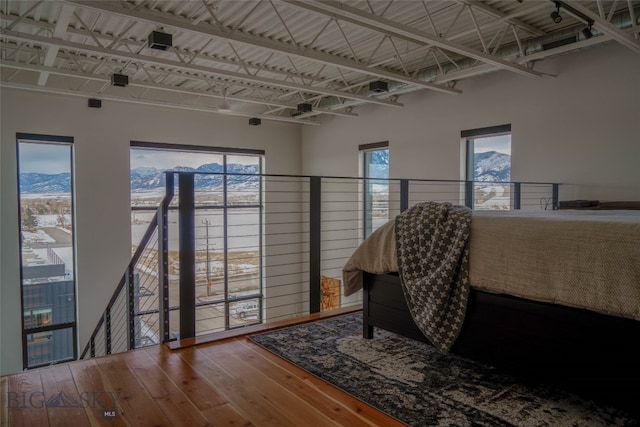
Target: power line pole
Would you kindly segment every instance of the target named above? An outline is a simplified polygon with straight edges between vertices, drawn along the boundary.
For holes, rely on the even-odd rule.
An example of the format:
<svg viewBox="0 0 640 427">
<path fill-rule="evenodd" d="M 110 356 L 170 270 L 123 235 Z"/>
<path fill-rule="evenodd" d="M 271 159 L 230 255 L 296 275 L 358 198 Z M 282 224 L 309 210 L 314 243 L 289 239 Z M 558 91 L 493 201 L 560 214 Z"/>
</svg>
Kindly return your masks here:
<svg viewBox="0 0 640 427">
<path fill-rule="evenodd" d="M 210 222 L 208 219 L 204 219 L 201 223 L 205 224 L 206 236 L 206 277 L 207 281 L 206 292 L 207 296 L 211 296 L 212 292 L 212 286 L 210 274 L 210 265 L 209 242 L 209 228 Z"/>
</svg>

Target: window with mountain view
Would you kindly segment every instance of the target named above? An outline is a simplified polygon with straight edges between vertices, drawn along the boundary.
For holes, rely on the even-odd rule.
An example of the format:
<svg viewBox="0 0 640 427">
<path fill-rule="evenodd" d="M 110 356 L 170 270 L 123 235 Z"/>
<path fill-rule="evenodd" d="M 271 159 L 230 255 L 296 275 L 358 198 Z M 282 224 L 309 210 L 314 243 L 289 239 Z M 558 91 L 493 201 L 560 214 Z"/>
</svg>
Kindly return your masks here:
<svg viewBox="0 0 640 427">
<path fill-rule="evenodd" d="M 260 152 L 239 153 L 213 150 L 205 147 L 185 147 L 173 146 L 166 148 L 161 144 L 132 144 L 130 158 L 132 223 L 132 251 L 136 250 L 165 192 L 165 171 L 195 172 L 196 236 L 196 335 L 211 333 L 262 321 L 261 231 L 262 227 L 261 182 L 262 156 Z M 158 266 L 151 265 L 136 272 L 134 286 L 142 296 L 136 299 L 138 329 L 144 332 L 143 341 L 150 344 L 159 342 L 158 281 L 151 271 Z M 179 298 L 178 277 L 179 267 L 176 199 L 169 209 L 169 298 L 171 307 L 170 326 L 172 331 L 179 331 L 179 315 L 177 308 Z M 157 256 L 152 256 L 149 263 L 157 263 Z"/>
<path fill-rule="evenodd" d="M 22 312 L 23 366 L 27 369 L 75 359 L 77 355 L 76 340 L 76 301 L 75 284 L 72 155 L 72 138 L 24 134 L 17 135 L 19 197 Z"/>
<path fill-rule="evenodd" d="M 511 187 L 509 182 L 511 178 L 511 129 L 510 124 L 496 127 L 472 130 L 462 132 L 462 136 L 466 138 L 467 152 L 467 180 L 474 181 L 473 188 L 473 208 L 480 210 L 507 210 L 511 208 Z"/>
<path fill-rule="evenodd" d="M 364 238 L 368 236 L 376 229 L 385 223 L 389 220 L 389 155 L 388 142 L 377 143 L 361 145 L 360 150 L 363 154 L 364 166 L 363 170 L 365 179 L 364 184 Z"/>
</svg>

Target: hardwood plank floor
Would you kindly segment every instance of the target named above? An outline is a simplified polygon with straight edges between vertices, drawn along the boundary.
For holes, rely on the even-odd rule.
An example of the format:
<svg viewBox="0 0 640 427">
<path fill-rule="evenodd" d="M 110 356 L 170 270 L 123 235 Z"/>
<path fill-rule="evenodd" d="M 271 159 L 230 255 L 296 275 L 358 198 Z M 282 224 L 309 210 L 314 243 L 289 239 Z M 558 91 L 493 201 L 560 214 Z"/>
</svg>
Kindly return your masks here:
<svg viewBox="0 0 640 427">
<path fill-rule="evenodd" d="M 21 426 L 238 426 L 402 426 L 402 424 L 321 380 L 272 354 L 242 336 L 173 350 L 166 346 L 158 346 L 0 377 L 1 405 L 0 426 Z"/>
</svg>

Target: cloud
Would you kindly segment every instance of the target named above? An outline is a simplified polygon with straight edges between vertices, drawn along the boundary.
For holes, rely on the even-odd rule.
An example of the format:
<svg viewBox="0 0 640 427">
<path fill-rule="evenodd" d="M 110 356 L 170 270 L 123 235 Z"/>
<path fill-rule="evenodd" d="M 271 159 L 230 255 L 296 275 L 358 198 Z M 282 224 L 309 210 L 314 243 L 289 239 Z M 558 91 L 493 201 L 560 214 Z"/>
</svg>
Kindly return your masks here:
<svg viewBox="0 0 640 427">
<path fill-rule="evenodd" d="M 71 151 L 72 147 L 68 145 L 43 143 L 21 142 L 19 145 L 19 167 L 21 173 L 36 172 L 34 173 L 55 174 L 62 173 L 71 171 Z"/>
<path fill-rule="evenodd" d="M 477 153 L 492 151 L 511 155 L 511 135 L 501 135 L 499 136 L 494 136 L 490 137 L 478 138 L 474 139 L 474 151 Z"/>
</svg>

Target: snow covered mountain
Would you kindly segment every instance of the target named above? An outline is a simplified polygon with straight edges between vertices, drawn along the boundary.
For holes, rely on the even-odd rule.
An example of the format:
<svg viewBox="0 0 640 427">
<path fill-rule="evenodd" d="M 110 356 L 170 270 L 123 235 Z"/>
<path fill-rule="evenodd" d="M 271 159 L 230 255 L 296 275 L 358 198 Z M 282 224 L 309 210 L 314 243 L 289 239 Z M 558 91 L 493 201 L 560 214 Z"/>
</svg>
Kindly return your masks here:
<svg viewBox="0 0 640 427">
<path fill-rule="evenodd" d="M 69 173 L 52 174 L 30 173 L 20 173 L 20 192 L 26 194 L 69 193 L 71 188 L 71 178 Z M 510 155 L 489 151 L 490 152 L 476 153 L 474 161 L 474 168 L 477 181 L 510 181 Z M 136 192 L 163 189 L 165 184 L 164 170 L 151 167 L 140 167 L 132 170 L 130 175 L 131 191 Z M 210 190 L 222 188 L 222 175 L 196 175 L 196 190 Z M 228 186 L 236 189 L 245 188 L 257 189 L 259 185 L 259 178 L 250 176 L 228 176 Z M 223 165 L 218 163 L 208 163 L 195 168 L 179 166 L 173 169 L 177 171 L 219 173 L 223 172 Z M 259 165 L 246 165 L 230 163 L 226 166 L 230 174 L 259 174 Z M 385 151 L 382 158 L 373 163 L 374 170 L 371 176 L 385 176 L 388 172 L 388 155 Z"/>
<path fill-rule="evenodd" d="M 35 194 L 58 193 L 66 193 L 70 192 L 71 186 L 71 178 L 70 173 L 49 174 L 33 173 L 20 173 L 20 191 L 23 195 L 28 193 Z"/>
<path fill-rule="evenodd" d="M 71 178 L 69 173 L 53 174 L 27 173 L 20 173 L 20 193 L 25 194 L 38 194 L 70 192 L 71 184 Z M 165 170 L 149 167 L 142 167 L 131 170 L 130 178 L 131 188 L 133 192 L 163 189 L 165 184 Z M 209 190 L 221 188 L 223 182 L 221 175 L 196 175 L 196 190 Z M 228 176 L 228 185 L 234 189 L 243 188 L 250 188 L 257 189 L 259 184 L 259 178 L 247 176 Z M 216 163 L 202 164 L 197 168 L 179 166 L 173 169 L 177 171 L 194 172 L 213 172 L 222 173 L 223 165 Z M 259 173 L 259 165 L 231 164 L 227 165 L 228 172 L 232 174 L 254 174 Z"/>
<path fill-rule="evenodd" d="M 511 177 L 510 175 L 511 159 L 510 155 L 493 151 L 487 151 L 489 152 L 476 153 L 474 160 L 474 173 L 476 181 L 510 181 Z"/>
</svg>

